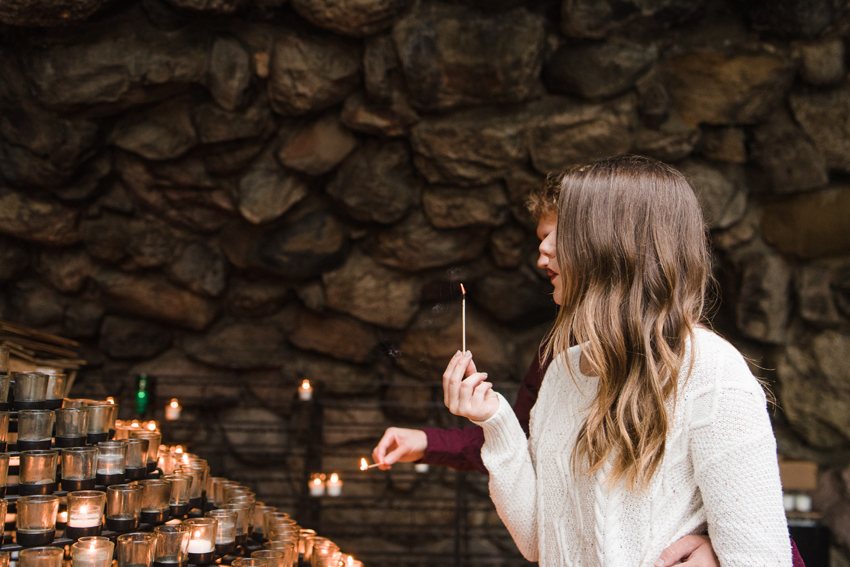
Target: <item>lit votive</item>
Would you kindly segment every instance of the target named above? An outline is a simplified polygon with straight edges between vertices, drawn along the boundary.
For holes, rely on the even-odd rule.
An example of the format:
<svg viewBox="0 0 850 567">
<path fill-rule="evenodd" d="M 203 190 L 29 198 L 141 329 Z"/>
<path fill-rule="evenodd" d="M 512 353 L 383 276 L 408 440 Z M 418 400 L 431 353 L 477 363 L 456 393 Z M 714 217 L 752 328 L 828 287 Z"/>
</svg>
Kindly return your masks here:
<svg viewBox="0 0 850 567">
<path fill-rule="evenodd" d="M 72 510 L 68 518 L 67 525 L 72 528 L 86 528 L 95 527 L 100 525 L 103 511 L 102 508 L 91 506 L 81 505 L 78 509 Z"/>
<path fill-rule="evenodd" d="M 312 388 L 308 380 L 305 379 L 300 386 L 298 391 L 300 400 L 303 401 L 307 401 L 311 400 L 312 396 Z"/>
<path fill-rule="evenodd" d="M 188 553 L 193 554 L 204 554 L 212 552 L 214 549 L 214 545 L 204 540 L 198 539 L 193 539 L 189 541 L 188 549 Z"/>
<path fill-rule="evenodd" d="M 337 497 L 341 495 L 343 483 L 339 478 L 338 473 L 332 473 L 329 479 L 326 484 L 327 494 L 332 497 Z"/>
<path fill-rule="evenodd" d="M 170 402 L 165 409 L 165 416 L 166 420 L 171 421 L 179 420 L 181 414 L 182 408 L 176 398 L 172 398 Z"/>
<path fill-rule="evenodd" d="M 429 470 L 429 465 L 424 463 L 418 463 L 414 465 L 414 468 L 417 473 L 427 473 Z"/>
<path fill-rule="evenodd" d="M 314 473 L 311 477 L 310 483 L 309 485 L 310 495 L 314 497 L 322 497 L 325 493 L 325 485 L 324 476 L 318 473 Z"/>
</svg>

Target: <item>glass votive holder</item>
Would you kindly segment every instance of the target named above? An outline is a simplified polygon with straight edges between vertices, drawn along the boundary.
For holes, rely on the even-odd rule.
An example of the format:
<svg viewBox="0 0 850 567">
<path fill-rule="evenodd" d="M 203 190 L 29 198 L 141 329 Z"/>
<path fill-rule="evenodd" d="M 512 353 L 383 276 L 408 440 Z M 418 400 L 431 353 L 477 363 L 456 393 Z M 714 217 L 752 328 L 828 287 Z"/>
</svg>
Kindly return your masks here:
<svg viewBox="0 0 850 567">
<path fill-rule="evenodd" d="M 137 483 L 142 487 L 141 522 L 143 523 L 155 525 L 161 524 L 167 521 L 169 515 L 171 488 L 171 482 L 167 480 L 157 479 L 152 479 L 148 480 L 142 480 Z"/>
<path fill-rule="evenodd" d="M 65 387 L 67 380 L 67 375 L 55 369 L 39 369 L 38 371 L 48 376 L 44 408 L 54 410 L 62 407 L 65 391 Z"/>
<path fill-rule="evenodd" d="M 89 403 L 87 402 L 85 406 L 87 410 L 86 429 L 87 443 L 91 445 L 107 441 L 109 437 L 109 431 L 112 425 L 111 421 L 113 409 L 112 404 L 95 402 Z"/>
<path fill-rule="evenodd" d="M 154 547 L 157 539 L 153 533 L 130 533 L 118 536 L 116 543 L 116 557 L 118 567 L 151 567 L 154 559 Z"/>
<path fill-rule="evenodd" d="M 106 525 L 108 530 L 124 533 L 135 529 L 139 526 L 143 487 L 136 485 L 120 484 L 107 487 L 107 502 Z"/>
<path fill-rule="evenodd" d="M 0 451 L 6 451 L 7 447 L 7 443 L 8 435 L 10 414 L 6 411 L 0 411 Z"/>
<path fill-rule="evenodd" d="M 72 563 L 72 567 L 110 567 L 113 559 L 114 545 L 107 537 L 91 536 L 82 537 L 70 547 Z"/>
<path fill-rule="evenodd" d="M 188 555 L 188 547 L 190 536 L 189 526 L 181 524 L 176 525 L 165 525 L 154 527 L 154 533 L 156 537 L 156 541 L 154 555 L 154 567 L 177 567 L 187 563 Z"/>
<path fill-rule="evenodd" d="M 70 492 L 66 495 L 68 517 L 64 536 L 71 539 L 78 539 L 82 537 L 98 536 L 102 533 L 103 517 L 106 501 L 106 493 L 99 491 L 86 490 Z"/>
<path fill-rule="evenodd" d="M 291 519 L 265 519 L 264 529 L 266 530 L 266 538 L 270 540 L 276 539 L 279 534 L 293 535 L 298 538 L 300 529 L 295 520 L 290 518 Z"/>
<path fill-rule="evenodd" d="M 7 411 L 11 409 L 11 404 L 9 400 L 10 389 L 12 382 L 12 376 L 6 371 L 0 371 L 0 410 Z M 5 347 L 0 347 L 1 349 Z M 0 358 L 2 358 L 1 354 Z"/>
<path fill-rule="evenodd" d="M 0 567 L 10 567 L 11 557 L 11 552 L 7 551 L 0 551 Z"/>
<path fill-rule="evenodd" d="M 288 554 L 286 550 L 278 550 L 264 549 L 253 551 L 251 554 L 251 558 L 262 559 L 268 562 L 268 567 L 293 567 L 296 561 L 295 552 L 295 546 L 291 546 Z"/>
<path fill-rule="evenodd" d="M 127 447 L 124 475 L 129 480 L 139 480 L 144 479 L 147 473 L 147 456 L 150 440 L 145 438 L 129 438 L 121 442 L 126 443 Z"/>
<path fill-rule="evenodd" d="M 204 468 L 183 464 L 174 471 L 178 474 L 188 475 L 193 478 L 190 496 L 190 505 L 192 509 L 201 508 L 203 495 L 203 488 L 205 484 L 205 478 L 206 476 Z"/>
<path fill-rule="evenodd" d="M 316 531 L 311 529 L 299 529 L 299 536 L 298 551 L 300 556 L 306 560 L 309 560 L 310 554 L 312 547 L 312 538 L 317 536 Z"/>
<path fill-rule="evenodd" d="M 96 484 L 96 473 L 98 450 L 97 446 L 84 446 L 63 448 L 60 453 L 61 471 L 61 490 L 71 491 L 92 490 Z"/>
<path fill-rule="evenodd" d="M 16 521 L 15 517 L 8 514 L 8 502 L 4 499 L 0 499 L 0 516 L 3 520 L 0 526 L 4 526 L 7 521 L 13 525 L 5 527 L 9 528 L 13 528 Z"/>
<path fill-rule="evenodd" d="M 240 557 L 233 560 L 231 564 L 232 567 L 269 567 L 269 560 L 262 558 L 246 558 Z"/>
<path fill-rule="evenodd" d="M 195 565 L 206 565 L 213 562 L 215 557 L 215 545 L 218 523 L 216 519 L 211 517 L 206 517 L 202 518 L 189 518 L 182 523 L 190 528 L 190 540 L 188 546 L 188 563 Z"/>
<path fill-rule="evenodd" d="M 13 390 L 14 398 L 14 408 L 19 410 L 30 409 L 45 409 L 45 405 L 46 395 L 49 377 L 45 374 L 37 372 L 13 372 L 14 384 Z"/>
<path fill-rule="evenodd" d="M 5 497 L 7 484 L 8 474 L 11 459 L 9 453 L 0 453 L 0 498 Z"/>
<path fill-rule="evenodd" d="M 56 489 L 56 472 L 58 461 L 58 453 L 54 451 L 40 450 L 24 451 L 20 453 L 19 485 L 18 489 L 20 495 L 33 495 L 52 494 Z"/>
<path fill-rule="evenodd" d="M 49 545 L 53 541 L 55 534 L 55 528 L 59 505 L 58 496 L 52 495 L 21 496 L 17 501 L 16 536 L 17 543 L 24 547 L 32 547 Z"/>
<path fill-rule="evenodd" d="M 10 348 L 7 346 L 0 346 L 0 374 L 9 374 L 9 366 Z"/>
<path fill-rule="evenodd" d="M 127 449 L 127 445 L 125 441 L 105 441 L 97 444 L 98 452 L 96 475 L 96 481 L 98 485 L 109 486 L 123 483 L 125 478 L 125 466 Z"/>
<path fill-rule="evenodd" d="M 215 546 L 216 548 L 216 555 L 223 556 L 232 552 L 236 546 L 236 529 L 238 518 L 238 514 L 234 511 L 218 509 L 206 512 L 206 517 L 210 517 L 216 519 L 218 523 Z"/>
<path fill-rule="evenodd" d="M 52 437 L 55 415 L 52 410 L 19 410 L 17 417 L 17 446 L 19 451 L 36 450 L 49 450 L 51 447 L 51 437 Z"/>
<path fill-rule="evenodd" d="M 161 433 L 140 428 L 134 428 L 129 431 L 130 438 L 144 438 L 149 440 L 149 444 L 147 458 L 147 472 L 152 472 L 156 469 L 158 458 L 159 449 L 162 439 Z"/>
<path fill-rule="evenodd" d="M 28 549 L 24 549 L 19 552 L 17 567 L 62 567 L 64 555 L 64 549 L 57 547 L 35 547 Z"/>
<path fill-rule="evenodd" d="M 264 514 L 268 512 L 272 513 L 277 511 L 277 507 L 263 505 L 262 503 L 256 501 L 254 508 L 252 526 L 253 524 L 253 529 L 252 538 L 261 543 L 265 540 L 265 535 L 263 521 Z"/>
<path fill-rule="evenodd" d="M 251 505 L 246 503 L 227 503 L 223 509 L 235 512 L 237 513 L 236 537 L 235 538 L 237 545 L 246 545 L 249 536 L 250 526 L 250 522 L 253 518 L 251 512 Z"/>
<path fill-rule="evenodd" d="M 288 513 L 280 511 L 276 509 L 272 511 L 267 511 L 263 516 L 262 522 L 264 533 L 268 538 L 271 523 L 281 520 L 290 520 L 291 518 Z M 296 523 L 293 519 L 292 524 Z"/>
<path fill-rule="evenodd" d="M 311 567 L 339 567 L 341 555 L 339 547 L 329 540 L 325 538 L 314 538 L 310 559 Z M 319 539 L 322 541 L 315 541 Z"/>
<path fill-rule="evenodd" d="M 186 516 L 191 510 L 190 503 L 191 487 L 193 479 L 190 475 L 174 474 L 169 475 L 164 475 L 161 479 L 171 482 L 171 489 L 169 501 L 170 506 L 169 511 L 170 516 L 176 518 Z"/>
<path fill-rule="evenodd" d="M 213 497 L 215 507 L 219 508 L 223 507 L 226 502 L 225 497 L 225 489 L 229 487 L 239 487 L 242 485 L 235 481 L 225 479 L 223 481 L 216 483 L 213 487 L 214 492 Z"/>
<path fill-rule="evenodd" d="M 88 409 L 84 407 L 78 408 L 63 408 L 55 409 L 55 445 L 62 448 L 69 447 L 77 447 L 84 446 L 86 443 Z"/>
</svg>

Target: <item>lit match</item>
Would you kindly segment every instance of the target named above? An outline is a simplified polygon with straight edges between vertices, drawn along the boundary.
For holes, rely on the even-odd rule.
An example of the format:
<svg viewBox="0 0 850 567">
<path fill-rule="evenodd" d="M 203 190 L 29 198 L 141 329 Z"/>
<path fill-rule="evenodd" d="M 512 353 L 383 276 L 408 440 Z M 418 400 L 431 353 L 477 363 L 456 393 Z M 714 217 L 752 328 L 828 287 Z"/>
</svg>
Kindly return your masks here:
<svg viewBox="0 0 850 567">
<path fill-rule="evenodd" d="M 460 286 L 462 294 L 462 352 L 466 352 L 466 311 L 465 307 L 466 293 L 465 288 L 461 282 Z"/>
<path fill-rule="evenodd" d="M 366 460 L 365 458 L 361 458 L 360 465 L 360 470 L 363 471 L 367 470 L 371 468 L 378 467 L 380 463 L 371 464 L 373 465 L 368 465 Z"/>
</svg>

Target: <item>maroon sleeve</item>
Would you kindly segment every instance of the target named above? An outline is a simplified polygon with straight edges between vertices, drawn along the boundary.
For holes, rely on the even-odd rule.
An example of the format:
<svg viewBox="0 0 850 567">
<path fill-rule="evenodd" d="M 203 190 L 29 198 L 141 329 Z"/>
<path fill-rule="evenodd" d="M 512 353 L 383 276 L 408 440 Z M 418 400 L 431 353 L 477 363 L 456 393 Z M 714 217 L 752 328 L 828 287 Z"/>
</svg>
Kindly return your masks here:
<svg viewBox="0 0 850 567">
<path fill-rule="evenodd" d="M 793 539 L 791 539 L 792 557 L 792 567 L 805 567 L 805 564 L 803 560 Z"/>
<path fill-rule="evenodd" d="M 430 428 L 423 429 L 427 437 L 427 449 L 421 463 L 447 466 L 462 471 L 477 471 L 488 473 L 481 459 L 480 452 L 484 442 L 483 430 L 477 426 L 461 428 L 442 429 Z M 534 359 L 520 385 L 514 407 L 514 412 L 527 436 L 531 409 L 536 401 L 548 362 L 541 367 L 539 354 Z"/>
</svg>

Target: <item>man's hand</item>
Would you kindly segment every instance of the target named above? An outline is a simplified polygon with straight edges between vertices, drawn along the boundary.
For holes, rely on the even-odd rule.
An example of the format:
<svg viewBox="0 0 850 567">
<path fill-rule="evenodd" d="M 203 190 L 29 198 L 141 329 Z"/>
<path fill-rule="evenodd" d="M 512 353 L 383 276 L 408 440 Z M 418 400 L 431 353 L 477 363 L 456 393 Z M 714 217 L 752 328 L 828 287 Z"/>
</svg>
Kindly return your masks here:
<svg viewBox="0 0 850 567">
<path fill-rule="evenodd" d="M 399 462 L 414 462 L 420 460 L 427 449 L 427 436 L 423 430 L 390 427 L 386 431 L 379 443 L 374 449 L 372 455 L 374 462 L 379 464 L 380 470 L 389 470 L 392 464 Z"/>
<path fill-rule="evenodd" d="M 719 567 L 719 562 L 708 537 L 692 535 L 683 537 L 672 544 L 663 551 L 659 559 L 655 562 L 654 567 L 670 567 L 676 563 L 690 567 Z"/>
</svg>

